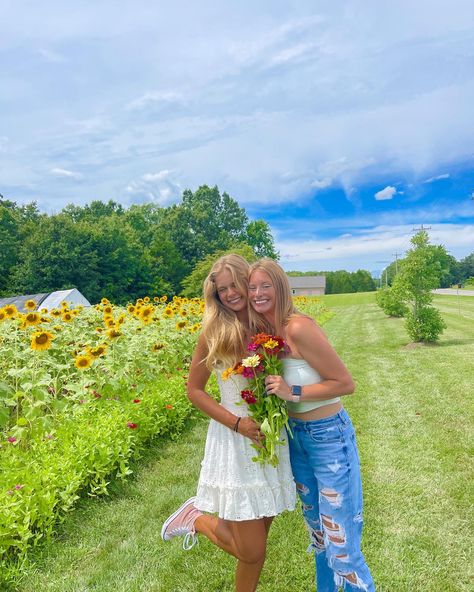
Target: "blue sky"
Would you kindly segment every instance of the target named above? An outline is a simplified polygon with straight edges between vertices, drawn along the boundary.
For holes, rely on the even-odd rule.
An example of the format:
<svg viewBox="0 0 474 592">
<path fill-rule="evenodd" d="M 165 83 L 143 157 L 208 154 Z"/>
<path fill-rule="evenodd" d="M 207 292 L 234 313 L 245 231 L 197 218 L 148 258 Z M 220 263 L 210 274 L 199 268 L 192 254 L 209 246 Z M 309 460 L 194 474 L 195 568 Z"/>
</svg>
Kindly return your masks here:
<svg viewBox="0 0 474 592">
<path fill-rule="evenodd" d="M 358 269 L 379 270 L 408 248 L 414 227 L 431 226 L 430 237 L 460 259 L 474 250 L 474 2 L 461 0 L 408 2 L 271 0 L 227 2 L 176 2 L 108 0 L 82 2 L 3 0 L 0 6 L 1 31 L 0 44 L 0 194 L 21 204 L 35 200 L 43 211 L 58 212 L 65 204 L 113 199 L 125 205 L 150 201 L 165 206 L 179 201 L 182 189 L 215 184 L 238 200 L 252 218 L 265 218 L 272 228 L 284 268 L 305 270 Z"/>
</svg>

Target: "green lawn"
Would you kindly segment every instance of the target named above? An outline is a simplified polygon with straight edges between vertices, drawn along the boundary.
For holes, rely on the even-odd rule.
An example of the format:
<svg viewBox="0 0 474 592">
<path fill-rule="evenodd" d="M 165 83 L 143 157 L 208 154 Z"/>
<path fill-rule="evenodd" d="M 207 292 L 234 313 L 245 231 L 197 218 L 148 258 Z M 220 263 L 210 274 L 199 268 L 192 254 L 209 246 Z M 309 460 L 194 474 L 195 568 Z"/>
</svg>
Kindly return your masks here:
<svg viewBox="0 0 474 592">
<path fill-rule="evenodd" d="M 323 301 L 338 313 L 324 326 L 328 336 L 355 376 L 358 392 L 344 401 L 356 426 L 363 469 L 365 500 L 365 528 L 363 548 L 380 592 L 455 592 L 473 590 L 474 584 L 471 559 L 474 491 L 473 484 L 474 298 L 463 297 L 459 306 L 456 297 L 438 296 L 434 299 L 449 325 L 438 346 L 409 346 L 402 320 L 387 318 L 374 303 L 374 294 L 325 296 Z M 15 590 L 23 592 L 187 592 L 232 591 L 234 561 L 201 537 L 200 544 L 190 552 L 182 552 L 179 539 L 164 544 L 159 537 L 162 521 L 183 500 L 194 493 L 205 438 L 206 420 L 194 420 L 178 442 L 154 447 L 137 468 L 136 478 L 127 484 L 113 486 L 110 499 L 85 501 L 66 521 L 57 540 L 36 553 L 34 566 L 25 566 L 25 578 Z M 305 553 L 307 538 L 299 511 L 278 517 L 272 527 L 267 560 L 258 590 L 262 592 L 298 592 L 314 589 L 312 558 Z"/>
</svg>

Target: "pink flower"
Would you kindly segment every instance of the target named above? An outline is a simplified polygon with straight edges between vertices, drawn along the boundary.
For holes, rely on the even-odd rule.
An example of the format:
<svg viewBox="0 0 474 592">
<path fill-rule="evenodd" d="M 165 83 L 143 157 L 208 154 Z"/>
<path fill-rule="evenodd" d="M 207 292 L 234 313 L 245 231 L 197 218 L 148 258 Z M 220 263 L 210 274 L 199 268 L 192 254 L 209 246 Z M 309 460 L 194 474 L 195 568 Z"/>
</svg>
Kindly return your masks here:
<svg viewBox="0 0 474 592">
<path fill-rule="evenodd" d="M 13 443 L 17 442 L 17 438 L 13 436 L 11 436 L 7 438 L 7 440 L 9 443 Z"/>
<path fill-rule="evenodd" d="M 138 424 L 131 422 L 127 422 L 127 424 L 126 424 L 128 428 L 132 429 L 136 429 L 138 426 Z"/>
<path fill-rule="evenodd" d="M 7 495 L 11 495 L 10 496 L 14 494 L 14 491 L 12 490 L 8 490 L 7 493 Z"/>
<path fill-rule="evenodd" d="M 251 352 L 255 352 L 258 349 L 259 345 L 255 343 L 249 343 L 247 346 L 247 351 Z"/>
<path fill-rule="evenodd" d="M 22 484 L 16 484 L 15 486 L 15 490 L 20 490 L 25 486 Z"/>
</svg>

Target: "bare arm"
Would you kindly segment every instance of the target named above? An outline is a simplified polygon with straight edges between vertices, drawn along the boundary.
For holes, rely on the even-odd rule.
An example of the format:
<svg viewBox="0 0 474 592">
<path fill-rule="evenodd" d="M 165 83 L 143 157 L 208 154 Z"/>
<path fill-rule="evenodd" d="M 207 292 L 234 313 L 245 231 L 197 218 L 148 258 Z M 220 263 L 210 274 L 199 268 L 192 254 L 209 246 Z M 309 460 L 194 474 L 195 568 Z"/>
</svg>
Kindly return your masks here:
<svg viewBox="0 0 474 592">
<path fill-rule="evenodd" d="M 188 397 L 192 404 L 214 420 L 224 425 L 230 429 L 233 429 L 239 417 L 227 410 L 208 394 L 205 389 L 211 373 L 203 361 L 207 353 L 207 347 L 204 339 L 200 336 L 194 353 L 190 368 L 187 386 L 187 391 Z M 244 417 L 239 421 L 238 432 L 241 434 L 248 437 L 258 443 L 260 435 L 259 425 L 254 420 L 249 417 Z"/>
<path fill-rule="evenodd" d="M 288 341 L 303 359 L 320 374 L 322 382 L 302 386 L 302 392 L 301 401 L 312 401 L 323 400 L 338 396 L 348 395 L 354 392 L 355 385 L 349 372 L 318 325 L 311 319 L 304 317 L 296 317 L 288 322 L 287 331 Z M 268 390 L 282 399 L 291 400 L 291 387 L 280 377 L 267 377 L 267 382 L 272 385 Z"/>
</svg>

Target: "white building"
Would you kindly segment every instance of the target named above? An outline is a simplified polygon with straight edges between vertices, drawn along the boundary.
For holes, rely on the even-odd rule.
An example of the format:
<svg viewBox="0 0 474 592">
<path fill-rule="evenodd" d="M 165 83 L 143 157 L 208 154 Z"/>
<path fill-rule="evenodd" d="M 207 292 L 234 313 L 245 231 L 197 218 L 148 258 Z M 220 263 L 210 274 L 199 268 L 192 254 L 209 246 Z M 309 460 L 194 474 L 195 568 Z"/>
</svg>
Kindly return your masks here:
<svg viewBox="0 0 474 592">
<path fill-rule="evenodd" d="M 290 284 L 291 293 L 296 296 L 303 295 L 325 295 L 326 279 L 325 275 L 319 275 L 317 276 L 287 276 Z"/>
<path fill-rule="evenodd" d="M 0 308 L 10 304 L 14 304 L 19 312 L 26 312 L 25 303 L 29 300 L 33 300 L 37 305 L 36 311 L 42 308 L 49 310 L 60 307 L 62 302 L 66 302 L 73 307 L 80 304 L 86 307 L 91 306 L 91 303 L 75 288 L 57 291 L 47 293 L 34 294 L 15 296 L 7 298 L 0 298 Z"/>
</svg>

